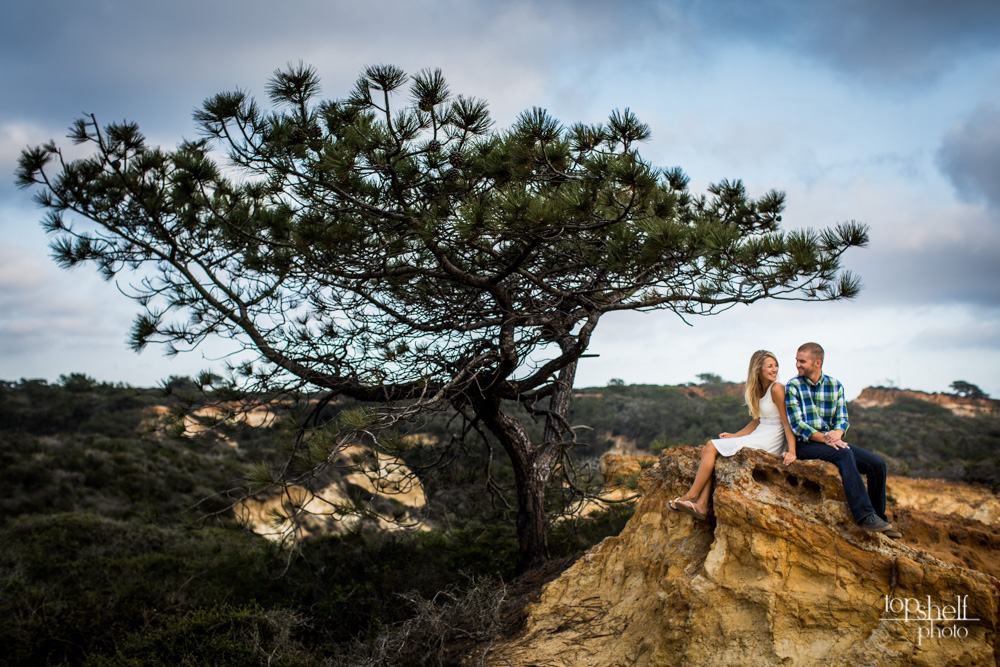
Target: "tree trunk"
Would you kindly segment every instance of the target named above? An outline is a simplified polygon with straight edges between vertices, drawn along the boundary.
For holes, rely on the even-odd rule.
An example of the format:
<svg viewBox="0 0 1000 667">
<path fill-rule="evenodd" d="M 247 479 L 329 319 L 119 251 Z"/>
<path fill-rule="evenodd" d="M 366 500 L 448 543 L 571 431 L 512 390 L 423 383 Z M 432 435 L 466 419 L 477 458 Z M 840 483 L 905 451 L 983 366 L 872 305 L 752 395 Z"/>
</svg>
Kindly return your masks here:
<svg viewBox="0 0 1000 667">
<path fill-rule="evenodd" d="M 548 548 L 547 521 L 545 506 L 545 489 L 548 478 L 543 478 L 536 466 L 532 464 L 529 469 L 522 472 L 515 465 L 515 475 L 518 504 L 516 525 L 517 529 L 518 547 L 516 570 L 519 574 L 543 565 L 550 557 Z"/>
<path fill-rule="evenodd" d="M 510 458 L 514 471 L 518 504 L 516 525 L 518 544 L 516 571 L 521 573 L 542 565 L 549 557 L 545 505 L 545 488 L 552 469 L 547 465 L 538 466 L 541 461 L 521 421 L 501 411 L 499 399 L 476 405 L 476 410 L 485 424 L 498 439 Z"/>
<path fill-rule="evenodd" d="M 475 406 L 477 412 L 508 454 L 514 469 L 518 505 L 516 525 L 518 542 L 517 573 L 521 573 L 544 564 L 550 557 L 547 538 L 547 514 L 545 504 L 545 489 L 563 453 L 564 436 L 568 429 L 567 419 L 577 364 L 573 362 L 561 370 L 550 398 L 542 443 L 537 447 L 533 445 L 522 423 L 517 419 L 503 412 L 499 399 L 487 399 Z"/>
<path fill-rule="evenodd" d="M 577 361 L 573 361 L 561 370 L 550 398 L 548 409 L 550 415 L 547 417 L 543 440 L 544 446 L 559 448 L 564 440 L 564 436 L 569 429 L 567 421 L 572 394 L 572 389 L 575 379 L 575 373 L 577 366 Z"/>
</svg>

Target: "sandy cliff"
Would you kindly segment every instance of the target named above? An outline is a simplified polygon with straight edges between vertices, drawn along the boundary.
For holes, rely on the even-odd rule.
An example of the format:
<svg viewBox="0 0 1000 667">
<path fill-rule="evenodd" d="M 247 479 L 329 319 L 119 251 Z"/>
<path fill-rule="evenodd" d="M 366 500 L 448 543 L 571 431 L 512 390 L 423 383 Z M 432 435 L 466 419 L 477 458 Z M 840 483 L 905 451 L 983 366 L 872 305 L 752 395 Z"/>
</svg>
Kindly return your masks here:
<svg viewBox="0 0 1000 667">
<path fill-rule="evenodd" d="M 952 394 L 930 393 L 892 388 L 877 388 L 870 387 L 863 389 L 861 394 L 850 403 L 863 408 L 874 407 L 883 407 L 895 403 L 898 398 L 903 397 L 913 398 L 944 407 L 959 416 L 995 415 L 1000 413 L 1000 401 L 989 399 L 977 399 L 960 397 Z"/>
<path fill-rule="evenodd" d="M 427 530 L 428 526 L 419 518 L 426 503 L 423 487 L 413 473 L 398 459 L 358 446 L 343 448 L 336 456 L 333 467 L 327 471 L 328 482 L 311 489 L 294 485 L 261 497 L 246 498 L 234 509 L 251 530 L 277 542 L 359 530 L 386 531 L 405 529 Z M 348 511 L 351 496 L 363 499 L 368 508 L 364 516 Z M 351 462 L 366 462 L 367 473 L 352 471 Z M 287 517 L 298 512 L 298 526 Z"/>
<path fill-rule="evenodd" d="M 280 419 L 279 412 L 281 405 L 256 405 L 247 407 L 235 402 L 229 402 L 200 408 L 196 410 L 181 412 L 164 405 L 154 405 L 146 409 L 148 416 L 144 428 L 149 431 L 157 431 L 172 426 L 177 429 L 176 434 L 188 437 L 193 437 L 204 434 L 214 435 L 221 443 L 236 447 L 237 443 L 226 436 L 220 426 L 244 423 L 253 428 L 264 428 L 272 426 Z"/>
<path fill-rule="evenodd" d="M 936 479 L 922 479 L 899 477 L 889 477 L 887 484 L 887 493 L 892 503 L 901 507 L 921 510 L 941 515 L 954 514 L 989 525 L 996 525 L 1000 520 L 1000 498 L 986 487 L 954 481 L 947 481 Z"/>
<path fill-rule="evenodd" d="M 786 468 L 770 454 L 749 450 L 718 463 L 713 520 L 707 524 L 667 510 L 666 501 L 683 493 L 698 466 L 695 448 L 665 450 L 658 465 L 641 475 L 642 501 L 623 532 L 598 544 L 543 590 L 539 600 L 529 608 L 522 633 L 490 651 L 486 664 L 500 666 L 799 665 L 996 665 L 1000 648 L 997 630 L 1000 583 L 995 577 L 1000 534 L 995 526 L 956 515 L 945 516 L 922 509 L 895 507 L 890 516 L 907 534 L 901 542 L 863 533 L 851 522 L 836 469 L 822 462 L 798 462 Z M 903 605 L 929 604 L 942 608 L 945 616 L 964 618 L 941 623 L 896 620 Z"/>
</svg>

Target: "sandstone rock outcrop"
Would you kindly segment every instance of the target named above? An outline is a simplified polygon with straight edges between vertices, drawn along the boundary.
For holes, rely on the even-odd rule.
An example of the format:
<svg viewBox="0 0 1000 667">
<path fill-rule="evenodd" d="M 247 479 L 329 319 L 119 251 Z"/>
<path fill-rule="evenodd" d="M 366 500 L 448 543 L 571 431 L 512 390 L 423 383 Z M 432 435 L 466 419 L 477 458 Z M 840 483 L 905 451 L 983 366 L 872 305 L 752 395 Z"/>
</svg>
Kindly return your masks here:
<svg viewBox="0 0 1000 667">
<path fill-rule="evenodd" d="M 253 428 L 264 428 L 272 426 L 280 419 L 278 410 L 280 405 L 260 405 L 244 406 L 238 403 L 222 403 L 189 411 L 179 411 L 164 405 L 149 406 L 146 411 L 149 416 L 144 425 L 148 431 L 157 431 L 169 427 L 176 429 L 176 434 L 191 437 L 206 434 L 214 435 L 221 443 L 236 447 L 237 443 L 225 435 L 220 426 L 243 423 Z"/>
<path fill-rule="evenodd" d="M 656 463 L 656 457 L 650 456 L 634 456 L 618 454 L 610 451 L 600 457 L 599 467 L 605 486 L 610 487 L 620 486 L 626 483 L 630 477 L 637 477 L 644 470 L 651 467 Z"/>
<path fill-rule="evenodd" d="M 544 588 L 537 602 L 530 606 L 520 635 L 492 648 L 485 663 L 501 667 L 551 666 L 762 665 L 996 665 L 1000 651 L 997 629 L 1000 583 L 993 575 L 971 568 L 997 557 L 997 528 L 956 516 L 932 541 L 930 517 L 918 510 L 897 508 L 893 517 L 910 536 L 899 542 L 860 531 L 849 517 L 838 472 L 832 465 L 812 461 L 783 466 L 777 457 L 751 449 L 717 463 L 713 514 L 706 523 L 669 511 L 666 502 L 686 491 L 698 464 L 697 449 L 679 448 L 664 451 L 657 466 L 643 473 L 640 483 L 643 496 L 632 519 L 619 535 L 605 539 Z M 952 620 L 933 624 L 915 619 L 915 604 L 939 606 Z M 963 553 L 953 553 L 941 542 L 966 542 Z M 903 622 L 903 604 L 913 610 Z"/>
<path fill-rule="evenodd" d="M 919 391 L 890 388 L 880 388 L 866 387 L 861 393 L 851 404 L 862 408 L 887 406 L 895 403 L 898 398 L 903 397 L 913 398 L 944 407 L 959 416 L 995 415 L 1000 413 L 1000 401 L 989 399 L 978 399 L 962 397 L 950 394 L 936 393 L 928 393 Z"/>
<path fill-rule="evenodd" d="M 989 525 L 997 525 L 1000 521 L 1000 497 L 983 487 L 961 482 L 932 479 L 922 479 L 899 477 L 889 477 L 887 484 L 887 494 L 894 503 L 902 507 L 915 509 L 940 515 L 956 514 L 961 517 Z"/>
<path fill-rule="evenodd" d="M 294 485 L 261 498 L 246 498 L 235 510 L 251 530 L 275 542 L 332 534 L 340 534 L 360 529 L 373 531 L 406 529 L 427 530 L 427 526 L 418 518 L 426 502 L 423 488 L 414 474 L 399 460 L 364 447 L 352 446 L 340 450 L 333 467 L 327 474 L 330 480 L 314 489 Z M 351 494 L 366 499 L 370 511 L 362 516 L 347 510 L 351 503 Z M 350 462 L 366 462 L 366 472 L 354 471 L 343 473 L 339 471 L 357 469 Z M 297 523 L 288 518 L 294 511 L 298 514 Z"/>
</svg>

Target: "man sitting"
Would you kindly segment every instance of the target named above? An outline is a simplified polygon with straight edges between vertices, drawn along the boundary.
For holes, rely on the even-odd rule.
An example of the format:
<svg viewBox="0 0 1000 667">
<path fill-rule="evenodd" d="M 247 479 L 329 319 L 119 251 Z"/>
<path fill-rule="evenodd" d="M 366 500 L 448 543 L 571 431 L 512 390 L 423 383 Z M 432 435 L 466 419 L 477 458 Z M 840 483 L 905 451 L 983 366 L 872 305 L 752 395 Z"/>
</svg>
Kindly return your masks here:
<svg viewBox="0 0 1000 667">
<path fill-rule="evenodd" d="M 806 343 L 798 348 L 796 359 L 797 376 L 786 384 L 786 411 L 791 428 L 797 439 L 796 450 L 799 460 L 816 459 L 830 462 L 836 465 L 840 473 L 849 508 L 858 526 L 869 532 L 879 532 L 891 538 L 899 538 L 903 535 L 886 520 L 885 510 L 886 496 L 885 487 L 887 472 L 885 461 L 879 456 L 859 447 L 844 443 L 843 437 L 849 427 L 844 390 L 840 382 L 822 372 L 824 349 L 816 343 Z M 867 489 L 861 477 L 863 473 L 868 479 Z"/>
</svg>

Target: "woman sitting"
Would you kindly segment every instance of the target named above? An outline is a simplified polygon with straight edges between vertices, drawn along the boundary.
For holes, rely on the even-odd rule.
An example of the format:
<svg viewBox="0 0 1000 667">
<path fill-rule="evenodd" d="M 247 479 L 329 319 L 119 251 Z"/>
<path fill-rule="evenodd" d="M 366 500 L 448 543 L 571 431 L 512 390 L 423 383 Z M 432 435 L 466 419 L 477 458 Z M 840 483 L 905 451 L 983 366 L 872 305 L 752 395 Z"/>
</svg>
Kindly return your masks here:
<svg viewBox="0 0 1000 667">
<path fill-rule="evenodd" d="M 688 514 L 698 519 L 706 520 L 712 488 L 712 476 L 717 455 L 731 456 L 744 447 L 760 449 L 783 456 L 785 466 L 796 460 L 795 448 L 796 442 L 790 427 L 785 409 L 785 388 L 777 379 L 779 365 L 775 356 L 768 351 L 760 350 L 751 355 L 744 397 L 753 421 L 737 433 L 721 433 L 719 439 L 710 440 L 702 449 L 700 463 L 694 482 L 686 493 L 668 504 L 672 511 Z"/>
</svg>

